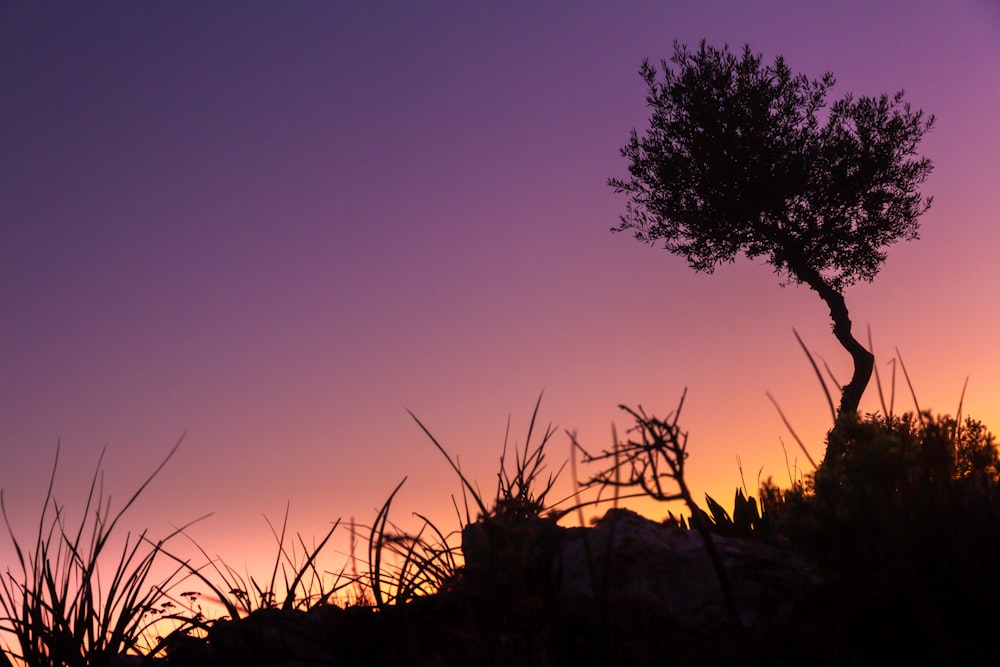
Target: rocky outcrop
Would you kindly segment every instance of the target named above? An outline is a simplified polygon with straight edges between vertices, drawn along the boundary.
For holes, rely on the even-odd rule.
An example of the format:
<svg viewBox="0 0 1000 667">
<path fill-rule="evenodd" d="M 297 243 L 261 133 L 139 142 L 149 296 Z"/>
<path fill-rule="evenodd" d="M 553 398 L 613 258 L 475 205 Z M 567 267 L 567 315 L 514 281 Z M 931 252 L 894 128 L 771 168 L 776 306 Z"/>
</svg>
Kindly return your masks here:
<svg viewBox="0 0 1000 667">
<path fill-rule="evenodd" d="M 508 523 L 479 523 L 468 526 L 463 533 L 466 575 L 472 582 L 485 581 L 484 595 L 502 598 L 506 591 L 516 590 L 515 598 L 549 600 L 547 611 L 568 624 L 592 628 L 594 632 L 613 637 L 618 649 L 630 654 L 645 653 L 651 644 L 669 653 L 683 652 L 694 665 L 703 660 L 745 663 L 748 655 L 766 651 L 771 661 L 784 651 L 791 656 L 805 645 L 820 646 L 831 642 L 817 597 L 824 583 L 818 569 L 788 546 L 779 542 L 710 536 L 724 565 L 725 581 L 721 581 L 700 534 L 668 522 L 658 523 L 629 510 L 611 510 L 591 528 L 564 528 L 538 517 Z M 735 619 L 725 601 L 723 586 L 730 586 L 735 607 Z"/>
<path fill-rule="evenodd" d="M 204 638 L 178 638 L 164 663 L 184 667 L 215 665 L 472 665 L 531 665 L 794 664 L 808 654 L 811 664 L 837 664 L 839 659 L 819 660 L 824 646 L 834 646 L 817 612 L 815 591 L 823 582 L 811 565 L 783 544 L 713 537 L 733 593 L 738 619 L 728 610 L 719 579 L 698 533 L 650 520 L 628 510 L 613 510 L 590 528 L 565 528 L 548 519 L 535 517 L 500 517 L 466 526 L 461 537 L 465 564 L 439 594 L 385 609 L 321 607 L 306 611 L 261 610 L 242 620 L 215 622 Z"/>
<path fill-rule="evenodd" d="M 587 605 L 600 604 L 646 610 L 690 630 L 719 622 L 728 614 L 721 582 L 699 533 L 669 524 L 657 523 L 628 510 L 612 510 L 592 529 L 567 531 L 554 566 L 558 572 L 560 595 L 565 604 Z M 723 561 L 728 584 L 732 589 L 740 624 L 747 630 L 762 630 L 784 625 L 796 614 L 797 606 L 820 582 L 819 573 L 813 566 L 788 548 L 753 540 L 726 538 L 713 535 L 712 539 Z"/>
</svg>

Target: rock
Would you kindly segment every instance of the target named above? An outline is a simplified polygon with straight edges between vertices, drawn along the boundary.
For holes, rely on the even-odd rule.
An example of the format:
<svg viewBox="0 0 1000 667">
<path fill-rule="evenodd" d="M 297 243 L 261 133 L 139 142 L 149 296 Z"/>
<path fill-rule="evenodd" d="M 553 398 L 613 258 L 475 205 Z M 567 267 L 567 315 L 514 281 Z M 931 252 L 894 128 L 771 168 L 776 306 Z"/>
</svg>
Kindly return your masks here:
<svg viewBox="0 0 1000 667">
<path fill-rule="evenodd" d="M 163 667 L 205 667 L 217 665 L 260 665 L 270 667 L 364 665 L 464 665 L 471 664 L 510 665 L 632 665 L 686 664 L 707 665 L 799 664 L 801 656 L 814 656 L 818 647 L 831 645 L 824 629 L 809 621 L 808 606 L 820 577 L 813 567 L 789 548 L 753 540 L 712 537 L 721 556 L 739 616 L 738 624 L 729 614 L 719 579 L 699 533 L 656 522 L 628 510 L 611 510 L 591 528 L 566 528 L 547 518 L 516 516 L 493 518 L 466 526 L 461 536 L 465 564 L 438 594 L 381 609 L 325 605 L 306 611 L 259 610 L 240 620 L 214 622 L 205 638 L 182 639 L 171 646 Z M 746 659 L 766 655 L 766 661 Z"/>
<path fill-rule="evenodd" d="M 485 583 L 490 590 L 483 590 L 484 594 L 511 599 L 516 599 L 552 593 L 552 565 L 557 558 L 561 540 L 566 530 L 551 519 L 540 517 L 506 517 L 502 519 L 493 518 L 468 525 L 463 529 L 461 544 L 466 578 Z"/>
<path fill-rule="evenodd" d="M 167 643 L 168 664 L 195 665 L 227 664 L 232 665 L 273 665 L 305 663 L 318 665 L 335 664 L 329 641 L 331 630 L 345 614 L 344 610 L 332 605 L 316 606 L 308 611 L 271 608 L 259 609 L 238 620 L 220 619 L 212 623 L 205 638 L 177 637 Z"/>
<path fill-rule="evenodd" d="M 532 518 L 506 523 L 493 520 L 472 524 L 464 528 L 461 541 L 468 574 L 485 579 L 494 594 L 499 591 L 521 595 L 555 595 L 563 608 L 591 608 L 599 604 L 617 609 L 643 610 L 677 626 L 690 629 L 722 622 L 728 611 L 719 577 L 700 534 L 669 523 L 658 523 L 629 510 L 612 509 L 591 528 L 564 528 L 545 518 Z M 730 583 L 741 623 L 747 631 L 781 625 L 796 612 L 796 602 L 821 583 L 817 569 L 793 551 L 773 543 L 711 535 Z"/>
<path fill-rule="evenodd" d="M 614 608 L 642 609 L 680 627 L 691 629 L 720 623 L 728 612 L 722 586 L 700 533 L 668 524 L 658 523 L 628 510 L 610 510 L 592 529 L 568 529 L 562 543 L 557 564 L 560 595 L 567 605 L 607 604 Z M 791 550 L 763 542 L 712 535 L 731 586 L 740 621 L 746 630 L 764 630 L 784 625 L 797 609 L 795 604 L 821 584 L 818 570 Z"/>
</svg>

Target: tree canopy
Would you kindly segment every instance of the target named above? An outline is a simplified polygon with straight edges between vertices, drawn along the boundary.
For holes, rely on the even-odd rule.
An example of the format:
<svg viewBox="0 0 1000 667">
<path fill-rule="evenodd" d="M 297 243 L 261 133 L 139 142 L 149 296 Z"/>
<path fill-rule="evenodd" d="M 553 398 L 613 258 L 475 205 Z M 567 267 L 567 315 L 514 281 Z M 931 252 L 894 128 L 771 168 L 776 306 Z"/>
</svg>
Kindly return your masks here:
<svg viewBox="0 0 1000 667">
<path fill-rule="evenodd" d="M 658 69 L 645 60 L 639 70 L 647 86 L 646 100 L 651 112 L 648 126 L 641 135 L 634 129 L 621 153 L 629 162 L 629 178 L 608 180 L 616 191 L 630 197 L 616 231 L 632 231 L 637 238 L 685 258 L 693 270 L 707 272 L 742 255 L 750 259 L 765 258 L 784 282 L 804 283 L 818 292 L 830 308 L 836 336 L 855 360 L 855 375 L 844 391 L 840 412 L 855 411 L 871 373 L 870 355 L 853 337 L 842 290 L 857 281 L 872 281 L 886 258 L 886 247 L 900 240 L 917 239 L 918 219 L 932 204 L 918 189 L 933 169 L 931 161 L 917 153 L 919 142 L 935 121 L 905 102 L 903 92 L 875 97 L 846 95 L 827 106 L 827 93 L 836 83 L 832 72 L 815 79 L 793 73 L 780 55 L 769 65 L 747 45 L 739 54 L 702 43 L 693 51 L 675 42 L 673 57 Z"/>
</svg>

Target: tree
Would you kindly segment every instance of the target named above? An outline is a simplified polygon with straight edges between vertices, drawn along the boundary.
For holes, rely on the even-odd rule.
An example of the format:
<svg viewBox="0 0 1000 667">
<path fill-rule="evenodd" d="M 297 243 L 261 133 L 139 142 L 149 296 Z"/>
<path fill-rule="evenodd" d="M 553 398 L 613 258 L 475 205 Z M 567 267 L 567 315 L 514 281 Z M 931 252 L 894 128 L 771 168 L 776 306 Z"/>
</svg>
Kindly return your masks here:
<svg viewBox="0 0 1000 667">
<path fill-rule="evenodd" d="M 710 273 L 721 263 L 732 263 L 741 252 L 748 260 L 764 256 L 784 283 L 805 284 L 817 292 L 830 309 L 834 336 L 851 355 L 855 368 L 850 382 L 842 388 L 839 415 L 854 414 L 873 371 L 874 356 L 854 338 L 843 289 L 860 280 L 871 282 L 886 258 L 885 247 L 899 240 L 917 239 L 918 219 L 932 203 L 917 190 L 933 169 L 930 160 L 917 154 L 917 145 L 935 121 L 904 101 L 904 95 L 854 98 L 850 93 L 827 107 L 826 94 L 836 81 L 830 72 L 818 80 L 793 74 L 780 56 L 769 66 L 746 45 L 740 55 L 701 43 L 695 52 L 675 42 L 672 60 L 661 62 L 662 74 L 646 60 L 639 71 L 648 88 L 649 124 L 641 137 L 634 128 L 621 154 L 629 160 L 629 178 L 608 180 L 615 191 L 630 196 L 616 231 L 633 230 L 635 238 L 653 245 L 662 240 L 667 251 L 685 258 L 694 270 Z"/>
</svg>

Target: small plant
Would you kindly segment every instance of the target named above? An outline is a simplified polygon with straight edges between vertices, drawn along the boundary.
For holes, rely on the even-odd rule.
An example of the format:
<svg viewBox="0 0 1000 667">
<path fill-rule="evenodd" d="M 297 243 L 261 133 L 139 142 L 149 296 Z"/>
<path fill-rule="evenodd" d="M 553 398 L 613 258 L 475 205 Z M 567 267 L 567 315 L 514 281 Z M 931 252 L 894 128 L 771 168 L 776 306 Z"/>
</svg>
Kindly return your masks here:
<svg viewBox="0 0 1000 667">
<path fill-rule="evenodd" d="M 414 418 L 462 481 L 465 516 L 460 515 L 463 567 L 441 582 L 447 586 L 461 580 L 466 590 L 474 589 L 479 597 L 510 612 L 516 602 L 549 593 L 551 586 L 550 567 L 557 550 L 557 521 L 569 511 L 557 509 L 563 502 L 550 503 L 549 496 L 565 464 L 552 473 L 546 474 L 546 449 L 556 431 L 550 424 L 537 442 L 533 442 L 541 400 L 540 395 L 534 407 L 523 446 L 510 446 L 510 420 L 508 420 L 493 499 L 488 501 L 476 486 L 469 481 L 458 464 L 418 419 Z M 474 521 L 469 508 L 469 495 L 478 512 Z"/>
<path fill-rule="evenodd" d="M 379 511 L 368 538 L 369 552 L 369 570 L 368 583 L 375 607 L 383 608 L 391 604 L 398 605 L 404 604 L 417 597 L 436 593 L 456 572 L 455 548 L 448 544 L 447 537 L 428 519 L 422 515 L 416 514 L 424 523 L 415 535 L 400 530 L 389 522 L 389 510 L 396 495 L 405 481 L 405 477 L 391 493 Z M 425 536 L 428 532 L 433 535 L 433 540 Z M 386 555 L 393 561 L 387 562 Z"/>
<path fill-rule="evenodd" d="M 184 579 L 194 579 L 210 589 L 215 607 L 221 604 L 222 612 L 215 608 L 213 615 L 205 615 L 199 603 L 201 591 L 188 590 L 175 596 L 168 591 L 163 594 L 168 601 L 162 605 L 181 610 L 166 618 L 181 618 L 188 622 L 174 625 L 165 636 L 159 637 L 156 651 L 149 651 L 147 655 L 163 653 L 180 664 L 188 664 L 185 660 L 194 660 L 196 665 L 207 659 L 213 664 L 243 664 L 258 657 L 247 653 L 247 646 L 230 646 L 224 637 L 230 622 L 236 622 L 261 614 L 300 612 L 333 603 L 338 593 L 355 582 L 349 577 L 345 577 L 346 564 L 338 573 L 320 571 L 317 561 L 319 556 L 341 523 L 337 520 L 318 543 L 308 546 L 301 535 L 297 535 L 297 544 L 288 545 L 287 528 L 289 511 L 287 505 L 280 531 L 265 517 L 277 545 L 275 560 L 268 577 L 259 579 L 249 574 L 243 575 L 217 558 L 211 558 L 200 544 L 189 537 L 190 541 L 207 561 L 200 568 L 167 552 L 185 574 Z M 163 612 L 155 608 L 148 611 L 153 615 Z"/>
<path fill-rule="evenodd" d="M 109 549 L 109 541 L 121 518 L 179 448 L 180 441 L 116 514 L 111 511 L 110 500 L 103 493 L 102 452 L 87 497 L 80 526 L 74 530 L 67 526 L 63 506 L 56 501 L 53 491 L 59 456 L 58 446 L 34 545 L 29 549 L 24 548 L 11 527 L 4 497 L 0 490 L 0 506 L 21 570 L 17 575 L 8 569 L 0 580 L 0 630 L 12 638 L 14 646 L 8 650 L 11 657 L 31 667 L 70 667 L 107 664 L 122 654 L 138 655 L 159 650 L 157 645 L 149 646 L 153 626 L 166 619 L 184 626 L 190 622 L 170 613 L 148 615 L 148 610 L 160 608 L 164 589 L 178 576 L 180 568 L 152 586 L 149 581 L 151 570 L 166 541 L 183 531 L 182 527 L 156 543 L 147 538 L 145 530 L 134 539 L 127 534 L 110 580 L 101 580 L 99 566 Z"/>
<path fill-rule="evenodd" d="M 628 431 L 640 435 L 623 443 L 615 441 L 613 449 L 593 456 L 581 448 L 584 463 L 590 464 L 611 461 L 611 465 L 595 475 L 586 483 L 585 487 L 639 488 L 649 497 L 662 502 L 682 500 L 691 512 L 691 523 L 700 535 L 715 569 L 730 616 L 742 632 L 742 627 L 729 580 L 720 555 L 711 535 L 712 522 L 694 500 L 684 477 L 684 470 L 687 457 L 687 433 L 679 428 L 679 417 L 687 394 L 684 390 L 676 410 L 663 419 L 649 415 L 640 407 L 636 410 L 623 406 L 619 406 L 634 418 L 636 424 Z M 666 484 L 675 484 L 678 490 L 671 493 Z"/>
<path fill-rule="evenodd" d="M 555 509 L 548 504 L 547 498 L 565 464 L 554 473 L 550 474 L 544 483 L 540 483 L 540 477 L 545 469 L 545 448 L 556 431 L 550 425 L 546 430 L 539 444 L 533 447 L 531 443 L 541 401 L 541 394 L 536 402 L 529 425 L 523 449 L 514 451 L 514 471 L 510 470 L 507 464 L 507 455 L 509 444 L 510 420 L 508 420 L 497 478 L 497 485 L 492 508 L 488 507 L 479 489 L 468 480 L 457 463 L 417 417 L 409 413 L 446 459 L 461 480 L 463 487 L 463 497 L 467 498 L 466 492 L 471 495 L 479 511 L 479 520 L 504 517 L 509 518 L 532 518 L 540 516 L 546 511 Z M 466 501 L 466 525 L 472 522 Z"/>
<path fill-rule="evenodd" d="M 708 508 L 708 513 L 698 509 L 702 520 L 712 532 L 724 537 L 753 538 L 766 538 L 773 537 L 775 533 L 770 514 L 764 506 L 763 510 L 754 497 L 745 495 L 742 489 L 738 488 L 735 493 L 732 516 L 726 511 L 722 505 L 706 493 L 706 504 Z"/>
<path fill-rule="evenodd" d="M 190 540 L 206 560 L 206 564 L 200 567 L 193 567 L 188 560 L 182 560 L 170 553 L 165 555 L 179 563 L 186 575 L 199 581 L 208 587 L 230 620 L 238 620 L 262 609 L 304 610 L 330 602 L 338 592 L 350 585 L 351 581 L 345 581 L 343 569 L 333 577 L 332 583 L 317 567 L 318 556 L 339 526 L 340 520 L 336 521 L 318 544 L 308 547 L 301 535 L 297 536 L 298 546 L 288 547 L 286 534 L 289 510 L 287 506 L 280 532 L 265 518 L 277 545 L 277 553 L 268 579 L 261 581 L 249 574 L 245 576 L 216 558 L 211 558 L 197 542 Z M 212 623 L 198 614 L 199 623 L 176 629 L 173 639 L 194 629 L 204 632 Z M 211 577 L 207 571 L 215 572 Z"/>
</svg>

